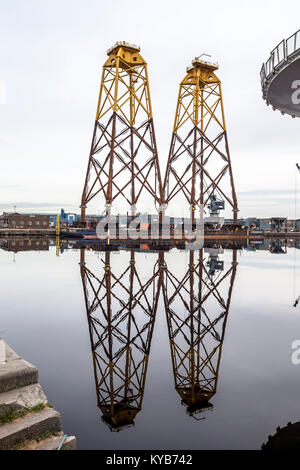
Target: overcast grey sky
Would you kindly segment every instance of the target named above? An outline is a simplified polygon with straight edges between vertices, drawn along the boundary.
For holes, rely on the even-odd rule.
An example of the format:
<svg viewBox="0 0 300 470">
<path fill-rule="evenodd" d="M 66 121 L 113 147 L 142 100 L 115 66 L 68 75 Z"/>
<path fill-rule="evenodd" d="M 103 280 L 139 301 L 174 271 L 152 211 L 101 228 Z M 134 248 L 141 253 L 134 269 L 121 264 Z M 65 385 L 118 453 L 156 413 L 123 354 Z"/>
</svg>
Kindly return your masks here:
<svg viewBox="0 0 300 470">
<path fill-rule="evenodd" d="M 151 93 L 161 166 L 164 171 L 168 153 L 179 85 L 192 58 L 204 52 L 212 54 L 219 63 L 218 75 L 223 83 L 224 102 L 235 183 L 239 198 L 240 216 L 294 216 L 295 163 L 300 160 L 300 121 L 273 111 L 262 101 L 259 77 L 262 62 L 267 60 L 269 52 L 283 39 L 299 29 L 300 0 L 279 1 L 275 0 L 216 0 L 212 2 L 191 0 L 185 3 L 177 0 L 128 1 L 114 0 L 0 0 L 0 81 L 6 88 L 6 100 L 0 107 L 0 210 L 11 210 L 16 202 L 18 209 L 55 212 L 61 207 L 78 211 L 91 140 L 99 88 L 101 69 L 106 57 L 106 50 L 117 41 L 125 40 L 141 46 L 141 53 L 148 63 Z"/>
</svg>

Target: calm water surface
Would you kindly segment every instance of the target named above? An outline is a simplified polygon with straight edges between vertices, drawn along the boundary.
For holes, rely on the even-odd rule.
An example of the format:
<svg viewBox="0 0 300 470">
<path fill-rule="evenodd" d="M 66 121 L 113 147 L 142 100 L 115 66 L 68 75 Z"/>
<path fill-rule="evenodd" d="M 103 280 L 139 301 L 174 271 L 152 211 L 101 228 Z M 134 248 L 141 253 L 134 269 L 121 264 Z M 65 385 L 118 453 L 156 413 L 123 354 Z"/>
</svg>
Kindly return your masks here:
<svg viewBox="0 0 300 470">
<path fill-rule="evenodd" d="M 300 366 L 292 363 L 292 343 L 300 338 L 300 306 L 292 306 L 300 293 L 299 254 L 297 248 L 269 249 L 267 242 L 260 250 L 231 250 L 216 248 L 191 251 L 148 252 L 142 245 L 139 250 L 97 251 L 91 248 L 62 250 L 57 257 L 55 245 L 40 251 L 0 251 L 1 277 L 1 317 L 0 334 L 19 354 L 39 368 L 40 380 L 48 399 L 62 415 L 64 432 L 78 437 L 78 449 L 258 449 L 278 427 L 300 420 Z"/>
</svg>

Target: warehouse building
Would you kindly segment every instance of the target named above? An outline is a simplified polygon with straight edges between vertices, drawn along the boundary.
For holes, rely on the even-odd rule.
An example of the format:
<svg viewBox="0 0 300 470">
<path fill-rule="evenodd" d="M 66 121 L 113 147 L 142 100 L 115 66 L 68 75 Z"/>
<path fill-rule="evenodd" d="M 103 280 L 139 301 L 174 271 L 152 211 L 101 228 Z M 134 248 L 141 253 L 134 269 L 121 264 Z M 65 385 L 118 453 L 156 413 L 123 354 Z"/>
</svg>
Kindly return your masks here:
<svg viewBox="0 0 300 470">
<path fill-rule="evenodd" d="M 17 229 L 45 229 L 49 228 L 50 219 L 48 215 L 31 215 L 15 213 L 8 213 L 4 212 L 2 216 L 0 216 L 0 228 Z"/>
</svg>

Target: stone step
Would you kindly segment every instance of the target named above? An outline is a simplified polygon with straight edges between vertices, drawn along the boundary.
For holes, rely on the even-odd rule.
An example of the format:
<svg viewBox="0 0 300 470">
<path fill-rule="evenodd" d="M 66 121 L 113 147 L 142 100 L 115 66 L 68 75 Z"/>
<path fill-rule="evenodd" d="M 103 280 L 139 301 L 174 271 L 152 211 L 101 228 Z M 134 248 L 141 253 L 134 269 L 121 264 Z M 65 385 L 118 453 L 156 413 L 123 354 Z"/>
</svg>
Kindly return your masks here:
<svg viewBox="0 0 300 470">
<path fill-rule="evenodd" d="M 2 348 L 4 343 L 5 352 L 3 356 L 4 361 L 0 362 L 0 393 L 6 392 L 33 384 L 38 383 L 38 369 L 34 366 L 28 362 L 24 360 L 19 356 L 1 339 Z"/>
<path fill-rule="evenodd" d="M 15 413 L 35 406 L 42 403 L 45 404 L 47 403 L 47 399 L 40 385 L 41 384 L 33 384 L 6 392 L 0 393 L 0 418 L 10 413 L 14 414 Z"/>
<path fill-rule="evenodd" d="M 57 450 L 61 443 L 64 437 L 64 432 L 59 432 L 54 436 L 43 440 L 39 442 L 33 441 L 27 441 L 24 445 L 17 449 L 19 450 Z M 73 436 L 68 436 L 64 442 L 60 450 L 76 450 L 76 438 Z"/>
<path fill-rule="evenodd" d="M 0 450 L 8 450 L 20 442 L 37 438 L 46 432 L 59 432 L 62 430 L 60 413 L 50 408 L 46 408 L 40 412 L 35 412 L 10 423 L 0 426 Z"/>
<path fill-rule="evenodd" d="M 35 450 L 57 450 L 59 446 L 60 445 L 64 435 L 62 432 L 60 437 L 56 437 L 51 438 L 48 440 L 43 441 L 38 444 Z M 76 440 L 75 436 L 68 436 L 64 442 L 62 446 L 61 450 L 76 450 Z"/>
</svg>

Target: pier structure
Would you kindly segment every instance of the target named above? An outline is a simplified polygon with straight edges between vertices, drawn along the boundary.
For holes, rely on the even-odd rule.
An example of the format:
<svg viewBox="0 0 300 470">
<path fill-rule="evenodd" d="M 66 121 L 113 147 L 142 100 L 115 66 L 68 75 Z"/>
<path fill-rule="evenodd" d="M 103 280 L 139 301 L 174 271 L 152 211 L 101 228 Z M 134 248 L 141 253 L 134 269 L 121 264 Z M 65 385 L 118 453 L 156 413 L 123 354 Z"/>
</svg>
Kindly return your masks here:
<svg viewBox="0 0 300 470">
<path fill-rule="evenodd" d="M 135 419 L 142 407 L 149 357 L 161 286 L 162 282 L 163 254 L 159 253 L 154 255 L 155 260 L 151 266 L 149 277 L 145 276 L 145 272 L 137 267 L 134 248 L 128 251 L 128 262 L 126 268 L 113 266 L 113 258 L 116 254 L 106 250 L 105 257 L 96 269 L 89 267 L 86 260 L 84 247 L 82 248 L 80 266 L 90 337 L 98 406 L 102 414 L 102 419 L 109 427 L 111 431 L 117 431 L 134 425 Z"/>
<path fill-rule="evenodd" d="M 86 176 L 81 201 L 81 223 L 86 224 L 86 207 L 96 196 L 102 196 L 102 203 L 105 208 L 105 213 L 109 215 L 112 209 L 112 205 L 117 205 L 119 211 L 121 203 L 134 216 L 136 211 L 144 208 L 147 201 L 158 208 L 163 193 L 153 119 L 147 67 L 147 63 L 141 55 L 139 47 L 125 42 L 118 42 L 107 51 L 108 58 L 104 63 L 93 135 Z"/>
<path fill-rule="evenodd" d="M 238 206 L 233 176 L 225 119 L 221 83 L 216 74 L 219 64 L 207 61 L 204 53 L 203 55 L 194 59 L 191 66 L 187 68 L 187 72 L 180 84 L 166 173 L 164 181 L 165 201 L 168 206 L 176 207 L 180 204 L 188 204 L 192 219 L 196 219 L 196 212 L 202 208 L 210 216 L 204 221 L 220 225 L 224 222 L 219 215 L 226 205 L 233 210 L 233 223 L 237 224 Z"/>
<path fill-rule="evenodd" d="M 166 316 L 167 320 L 175 388 L 187 410 L 188 414 L 196 419 L 201 415 L 198 414 L 214 407 L 210 401 L 216 392 L 224 338 L 237 267 L 237 250 L 232 250 L 232 264 L 224 269 L 224 262 L 218 258 L 224 251 L 217 246 L 190 252 L 183 277 L 179 277 L 173 273 L 168 264 L 165 269 L 163 290 Z"/>
<path fill-rule="evenodd" d="M 267 61 L 262 65 L 260 74 L 263 97 L 267 104 L 272 106 L 273 110 L 278 110 L 283 114 L 287 114 L 293 117 L 300 117 L 300 82 L 299 77 L 300 55 L 300 29 L 288 38 L 281 41 L 271 52 Z"/>
</svg>

